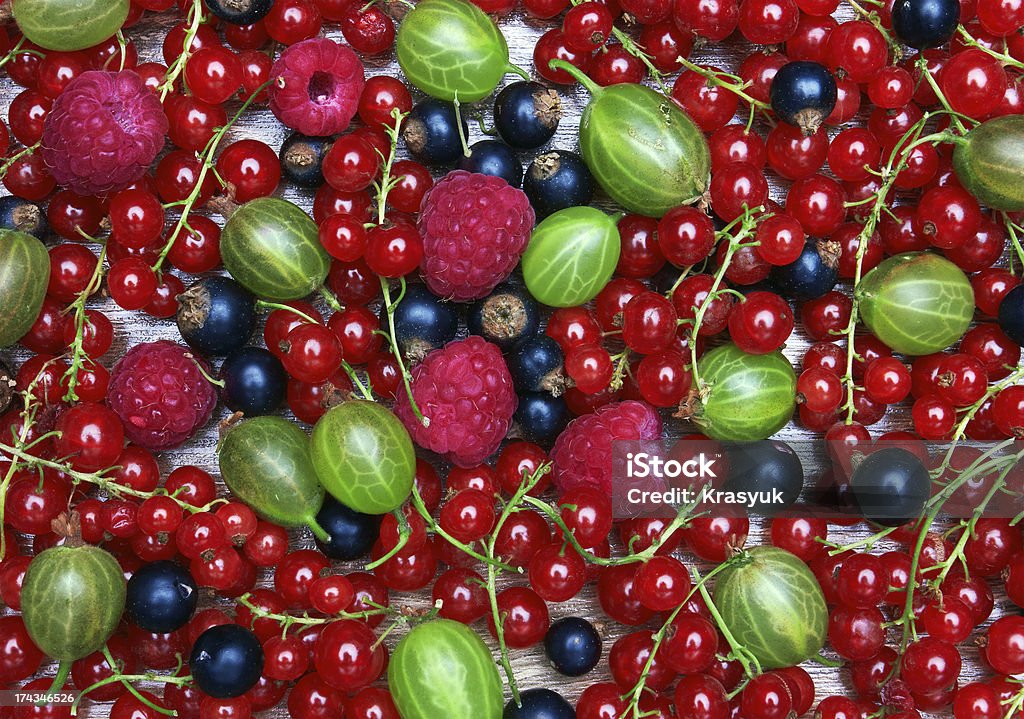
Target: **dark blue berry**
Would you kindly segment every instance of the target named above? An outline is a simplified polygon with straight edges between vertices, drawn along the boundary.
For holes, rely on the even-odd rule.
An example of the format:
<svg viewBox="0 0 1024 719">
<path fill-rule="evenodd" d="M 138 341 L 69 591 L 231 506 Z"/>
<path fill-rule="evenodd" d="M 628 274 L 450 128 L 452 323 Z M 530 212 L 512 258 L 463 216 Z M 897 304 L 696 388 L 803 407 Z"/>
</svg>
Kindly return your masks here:
<svg viewBox="0 0 1024 719">
<path fill-rule="evenodd" d="M 12 196 L 0 197 L 0 228 L 19 231 L 33 236 L 39 239 L 43 239 L 47 232 L 48 226 L 46 215 L 42 208 L 34 203 Z"/>
<path fill-rule="evenodd" d="M 561 105 L 558 93 L 554 90 L 535 82 L 518 81 L 506 86 L 496 97 L 494 105 L 494 116 L 495 128 L 501 137 L 508 145 L 520 149 L 534 149 L 540 147 L 553 137 L 557 129 L 561 115 Z"/>
<path fill-rule="evenodd" d="M 795 61 L 788 63 L 780 68 L 771 83 L 770 90 L 770 103 L 777 117 L 784 122 L 798 126 L 808 135 L 814 134 L 834 109 L 837 99 L 837 88 L 835 79 L 829 69 L 818 63 L 807 61 Z"/>
<path fill-rule="evenodd" d="M 257 323 L 256 298 L 238 283 L 230 278 L 217 276 L 200 279 L 180 296 L 176 319 L 182 338 L 199 353 L 210 356 L 224 356 L 244 346 L 253 334 Z"/>
<path fill-rule="evenodd" d="M 855 468 L 850 480 L 850 491 L 863 516 L 874 523 L 885 526 L 898 526 L 919 515 L 930 495 L 931 482 L 928 470 L 917 456 L 908 450 L 896 446 L 873 451 Z"/>
<path fill-rule="evenodd" d="M 546 335 L 536 335 L 521 342 L 507 357 L 507 363 L 516 389 L 520 392 L 537 392 L 560 393 L 565 386 L 564 355 L 558 343 Z"/>
<path fill-rule="evenodd" d="M 585 619 L 577 617 L 566 617 L 551 624 L 543 641 L 546 654 L 553 667 L 560 673 L 569 676 L 581 676 L 593 670 L 600 660 L 602 649 L 601 639 L 597 631 L 591 623 Z"/>
<path fill-rule="evenodd" d="M 523 183 L 523 188 L 538 217 L 545 217 L 555 212 L 569 207 L 589 205 L 593 196 L 595 185 L 593 176 L 579 155 L 565 150 L 554 150 L 536 157 L 527 170 Z"/>
<path fill-rule="evenodd" d="M 459 163 L 459 168 L 470 172 L 499 177 L 503 179 L 514 187 L 518 187 L 522 184 L 523 174 L 523 168 L 514 150 L 507 145 L 497 140 L 484 140 L 474 143 L 470 148 L 470 156 L 463 156 Z"/>
<path fill-rule="evenodd" d="M 955 35 L 960 18 L 961 6 L 959 0 L 895 0 L 892 9 L 892 26 L 895 33 L 902 42 L 916 49 L 934 48 L 945 44 Z"/>
<path fill-rule="evenodd" d="M 303 187 L 317 188 L 324 183 L 324 177 L 322 172 L 323 160 L 331 146 L 331 137 L 312 137 L 297 133 L 293 133 L 283 143 L 279 154 L 282 173 L 285 180 L 295 185 Z"/>
<path fill-rule="evenodd" d="M 770 277 L 779 294 L 788 299 L 805 300 L 819 297 L 834 289 L 838 278 L 837 266 L 840 250 L 837 243 L 827 241 L 819 242 L 808 240 L 799 258 L 790 264 L 773 268 Z"/>
<path fill-rule="evenodd" d="M 455 338 L 458 328 L 458 311 L 455 305 L 436 296 L 423 284 L 408 285 L 404 297 L 395 309 L 393 317 L 397 341 L 403 356 L 415 361 L 421 360 L 430 350 L 438 348 Z M 382 307 L 380 315 L 381 327 L 388 327 L 387 311 Z"/>
<path fill-rule="evenodd" d="M 190 656 L 189 668 L 197 685 L 205 694 L 217 698 L 228 698 L 241 696 L 258 682 L 263 670 L 264 656 L 260 642 L 251 630 L 236 624 L 227 624 L 212 627 L 203 632 L 196 640 Z"/>
<path fill-rule="evenodd" d="M 542 688 L 537 688 L 520 692 L 520 706 L 513 700 L 506 705 L 501 719 L 575 719 L 576 715 L 575 709 L 560 695 L 550 689 Z"/>
<path fill-rule="evenodd" d="M 723 489 L 727 491 L 749 493 L 751 497 L 757 497 L 759 492 L 777 490 L 782 499 L 782 502 L 766 502 L 758 501 L 750 506 L 752 513 L 771 516 L 787 508 L 797 501 L 803 488 L 804 474 L 802 463 L 796 452 L 785 442 L 769 440 L 731 445 L 727 448 L 728 472 Z"/>
<path fill-rule="evenodd" d="M 258 347 L 244 347 L 228 356 L 222 365 L 219 375 L 224 384 L 220 391 L 221 399 L 232 412 L 240 412 L 249 417 L 258 416 L 272 413 L 280 407 L 285 398 L 287 387 L 287 374 L 280 360 L 268 350 Z"/>
<path fill-rule="evenodd" d="M 458 128 L 458 117 L 453 104 L 435 99 L 427 99 L 414 106 L 403 125 L 402 136 L 409 151 L 426 165 L 450 165 L 463 156 L 463 147 Z M 468 137 L 468 125 L 463 117 L 461 123 L 464 137 Z"/>
<path fill-rule="evenodd" d="M 561 396 L 556 397 L 547 392 L 529 392 L 520 394 L 518 407 L 514 415 L 514 422 L 519 431 L 517 436 L 540 445 L 551 446 L 572 418 L 567 405 Z"/>
<path fill-rule="evenodd" d="M 206 0 L 205 4 L 212 14 L 228 23 L 238 25 L 249 25 L 254 23 L 266 16 L 274 5 L 274 0 Z"/>
<path fill-rule="evenodd" d="M 467 326 L 470 334 L 480 336 L 497 345 L 505 352 L 509 351 L 519 342 L 525 338 L 534 336 L 538 331 L 540 323 L 540 306 L 519 282 L 506 282 L 495 288 L 490 295 L 474 303 L 469 309 L 467 317 Z"/>
<path fill-rule="evenodd" d="M 164 560 L 145 564 L 134 572 L 127 584 L 126 609 L 129 618 L 139 627 L 149 632 L 164 633 L 176 631 L 187 624 L 196 609 L 198 598 L 198 587 L 190 573 L 176 563 Z"/>
<path fill-rule="evenodd" d="M 358 513 L 339 502 L 327 494 L 323 505 L 316 517 L 316 522 L 331 537 L 329 542 L 317 541 L 317 546 L 324 554 L 332 559 L 344 561 L 354 560 L 368 555 L 380 533 L 381 516 Z"/>
<path fill-rule="evenodd" d="M 1024 285 L 1018 285 L 1005 295 L 999 306 L 998 315 L 998 321 L 1001 328 L 1011 340 L 1020 345 L 1024 345 Z"/>
</svg>

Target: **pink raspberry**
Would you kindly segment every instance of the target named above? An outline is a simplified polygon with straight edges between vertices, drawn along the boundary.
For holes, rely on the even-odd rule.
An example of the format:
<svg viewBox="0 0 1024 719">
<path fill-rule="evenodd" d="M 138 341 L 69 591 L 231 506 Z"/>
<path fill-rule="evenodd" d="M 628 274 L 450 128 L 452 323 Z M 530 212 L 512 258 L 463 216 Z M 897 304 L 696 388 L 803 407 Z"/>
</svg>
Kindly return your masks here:
<svg viewBox="0 0 1024 719">
<path fill-rule="evenodd" d="M 88 71 L 75 78 L 56 99 L 44 122 L 41 151 L 43 160 L 58 183 L 81 195 L 93 196 L 121 190 L 142 177 L 163 148 L 168 128 L 168 122 L 158 97 L 146 87 L 137 73 L 127 70 L 119 72 Z"/>
<path fill-rule="evenodd" d="M 170 341 L 164 340 L 134 346 L 112 369 L 107 403 L 120 416 L 129 440 L 149 450 L 158 451 L 176 447 L 192 437 L 210 418 L 217 401 L 216 392 L 197 364 L 200 360 L 186 347 Z"/>
<path fill-rule="evenodd" d="M 274 115 L 288 127 L 309 136 L 326 136 L 340 133 L 348 127 L 356 112 L 365 77 L 362 63 L 351 49 L 327 38 L 314 38 L 294 44 L 285 50 L 271 68 L 270 77 L 276 81 L 269 88 L 269 104 Z"/>
<path fill-rule="evenodd" d="M 608 495 L 612 496 L 612 442 L 622 440 L 656 440 L 661 438 L 662 420 L 655 410 L 643 402 L 629 400 L 602 406 L 593 413 L 580 416 L 572 421 L 556 440 L 550 455 L 553 463 L 553 481 L 561 492 L 583 485 L 593 486 Z"/>
<path fill-rule="evenodd" d="M 444 456 L 453 463 L 462 467 L 476 466 L 494 453 L 508 432 L 518 401 L 509 371 L 499 348 L 477 336 L 471 336 L 464 340 L 455 341 L 428 354 L 421 363 L 412 369 L 412 392 L 418 407 L 430 423 L 426 426 L 416 417 L 406 392 L 399 388 L 395 411 L 418 445 Z"/>
<path fill-rule="evenodd" d="M 458 301 L 468 301 L 483 298 L 511 274 L 526 248 L 535 220 L 535 214 L 524 192 L 511 186 L 501 178 L 458 170 L 450 173 L 433 187 L 424 198 L 418 225 L 424 242 L 424 257 L 421 264 L 421 272 L 428 287 L 436 295 Z"/>
</svg>

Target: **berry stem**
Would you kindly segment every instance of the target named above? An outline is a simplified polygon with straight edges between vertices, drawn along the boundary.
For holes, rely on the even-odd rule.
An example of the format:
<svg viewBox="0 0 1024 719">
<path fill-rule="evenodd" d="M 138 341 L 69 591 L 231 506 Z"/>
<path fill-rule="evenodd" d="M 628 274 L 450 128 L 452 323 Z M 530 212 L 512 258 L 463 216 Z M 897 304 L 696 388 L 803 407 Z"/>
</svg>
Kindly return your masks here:
<svg viewBox="0 0 1024 719">
<path fill-rule="evenodd" d="M 1001 64 L 1012 67 L 1019 71 L 1024 69 L 1024 63 L 1011 56 L 988 47 L 981 43 L 968 32 L 962 24 L 958 26 L 957 31 L 963 42 L 967 45 L 978 49 L 998 60 Z"/>
<path fill-rule="evenodd" d="M 194 188 L 186 199 L 165 205 L 166 208 L 180 207 L 181 214 L 152 268 L 159 276 L 163 264 L 183 229 L 189 229 L 188 222 L 189 215 L 202 193 L 202 189 L 208 174 L 214 169 L 214 157 L 221 142 L 229 130 L 233 127 L 256 98 L 258 94 L 270 85 L 271 80 L 264 83 L 251 94 L 224 126 L 217 129 L 207 144 L 203 152 L 199 171 Z M 193 9 L 201 7 L 201 0 L 194 0 Z"/>
<path fill-rule="evenodd" d="M 400 109 L 394 108 L 391 113 L 394 123 L 393 125 L 384 125 L 384 129 L 390 141 L 390 150 L 386 157 L 377 150 L 378 155 L 384 163 L 380 180 L 373 182 L 377 192 L 378 226 L 384 225 L 386 220 L 387 197 L 391 190 L 402 181 L 403 175 L 393 179 L 391 175 L 393 166 L 396 159 L 400 127 L 402 122 L 409 113 L 402 113 Z"/>
<path fill-rule="evenodd" d="M 761 673 L 761 668 L 757 659 L 735 639 L 722 617 L 704 583 L 698 570 L 695 566 L 691 571 L 698 580 L 697 587 L 715 623 L 731 648 L 733 657 L 740 663 L 749 678 Z M 717 571 L 743 554 L 741 553 L 730 559 L 715 569 Z"/>
<path fill-rule="evenodd" d="M 394 547 L 376 560 L 369 563 L 365 566 L 365 571 L 370 571 L 385 563 L 401 551 L 407 544 L 411 533 L 411 529 L 408 521 L 404 514 L 401 510 L 395 510 L 391 513 L 397 519 L 399 535 L 398 541 Z"/>
<path fill-rule="evenodd" d="M 22 49 L 26 41 L 26 37 L 22 36 L 10 51 L 0 59 L 0 67 L 2 67 L 8 63 L 17 55 L 23 53 Z M 33 52 L 31 51 L 23 51 L 26 52 Z"/>
<path fill-rule="evenodd" d="M 101 246 L 95 269 L 86 286 L 77 296 L 74 302 L 64 311 L 73 313 L 75 336 L 70 346 L 70 364 L 64 375 L 67 386 L 67 391 L 64 397 L 64 401 L 77 401 L 78 397 L 76 392 L 79 372 L 88 358 L 83 347 L 85 326 L 89 321 L 86 314 L 86 304 L 88 300 L 101 286 L 103 274 L 103 264 L 106 257 L 107 243 L 103 242 Z M 79 229 L 79 233 L 91 241 L 97 241 L 87 235 Z"/>
<path fill-rule="evenodd" d="M 186 64 L 192 53 L 192 45 L 195 38 L 203 21 L 203 5 L 202 0 L 192 0 L 187 17 L 188 26 L 183 43 L 182 51 L 167 70 L 164 80 L 157 88 L 160 101 L 164 102 L 173 89 L 175 82 L 184 70 Z"/>
<path fill-rule="evenodd" d="M 1021 235 L 1024 234 L 1024 228 L 1012 220 L 1009 213 L 1003 212 L 1002 217 L 1013 249 L 1023 269 L 1024 269 L 1024 248 L 1021 244 Z M 1010 271 L 1017 274 L 1012 261 L 1009 263 Z"/>
<path fill-rule="evenodd" d="M 720 70 L 713 70 L 702 67 L 681 56 L 676 59 L 687 69 L 707 79 L 711 85 L 722 87 L 736 95 L 746 102 L 752 107 L 767 112 L 770 108 L 769 104 L 753 97 L 746 92 L 751 83 L 743 81 L 740 77 Z"/>
<path fill-rule="evenodd" d="M 34 153 L 41 145 L 41 140 L 34 144 L 24 148 L 6 159 L 0 167 L 0 180 L 2 180 L 13 165 L 18 161 L 25 157 Z"/>
<path fill-rule="evenodd" d="M 312 617 L 305 613 L 300 616 L 269 612 L 251 602 L 252 594 L 246 593 L 236 600 L 237 604 L 247 608 L 253 615 L 254 620 L 259 619 L 269 619 L 285 626 L 298 625 L 320 625 L 327 624 L 340 620 L 357 620 L 364 621 L 372 617 L 398 613 L 397 610 L 389 608 L 380 608 L 354 613 L 343 611 L 329 617 Z"/>
<path fill-rule="evenodd" d="M 429 427 L 429 419 L 423 415 L 415 400 L 411 387 L 411 374 L 406 366 L 398 344 L 394 319 L 394 312 L 404 297 L 407 285 L 404 277 L 399 279 L 401 289 L 398 298 L 392 301 L 388 279 L 381 277 L 380 281 L 385 303 L 385 308 L 388 319 L 388 332 L 386 336 L 393 354 L 398 364 L 405 390 L 414 414 L 424 427 Z"/>
</svg>

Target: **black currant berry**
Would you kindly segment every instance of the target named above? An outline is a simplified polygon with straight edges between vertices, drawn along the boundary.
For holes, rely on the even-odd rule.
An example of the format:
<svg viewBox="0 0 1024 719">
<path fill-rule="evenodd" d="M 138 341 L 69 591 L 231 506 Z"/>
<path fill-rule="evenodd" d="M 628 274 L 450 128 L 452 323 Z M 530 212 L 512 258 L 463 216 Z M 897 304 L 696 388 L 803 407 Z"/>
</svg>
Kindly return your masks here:
<svg viewBox="0 0 1024 719">
<path fill-rule="evenodd" d="M 549 689 L 543 688 L 536 688 L 520 692 L 520 705 L 513 700 L 506 705 L 501 719 L 575 719 L 576 715 L 575 709 L 559 694 Z"/>
<path fill-rule="evenodd" d="M 317 541 L 317 546 L 324 554 L 332 559 L 344 561 L 351 561 L 368 555 L 380 534 L 381 517 L 357 512 L 338 502 L 331 495 L 326 495 L 323 505 L 316 517 L 317 524 L 324 529 L 330 537 L 330 542 Z"/>
<path fill-rule="evenodd" d="M 458 116 L 453 104 L 435 99 L 427 99 L 414 106 L 403 125 L 402 135 L 407 147 L 412 154 L 427 165 L 451 165 L 463 156 L 463 148 L 458 127 Z M 468 136 L 468 125 L 462 117 L 462 137 Z"/>
<path fill-rule="evenodd" d="M 535 82 L 518 81 L 507 86 L 496 96 L 494 107 L 494 116 L 495 128 L 503 140 L 511 146 L 518 149 L 534 149 L 543 145 L 553 137 L 558 127 L 562 112 L 560 99 L 557 91 Z"/>
<path fill-rule="evenodd" d="M 788 63 L 780 68 L 771 83 L 770 90 L 770 100 L 772 108 L 778 118 L 784 122 L 800 127 L 803 132 L 808 135 L 814 134 L 834 109 L 837 99 L 837 88 L 835 79 L 830 71 L 819 63 L 808 61 L 795 61 Z"/>
<path fill-rule="evenodd" d="M 273 7 L 274 0 L 206 0 L 205 4 L 212 14 L 228 23 L 238 25 L 250 25 L 265 17 Z"/>
<path fill-rule="evenodd" d="M 595 185 L 592 174 L 578 154 L 563 150 L 554 150 L 536 157 L 527 170 L 523 183 L 523 188 L 538 217 L 543 218 L 555 212 L 569 207 L 589 205 L 593 196 Z"/>
<path fill-rule="evenodd" d="M 998 308 L 998 321 L 1001 328 L 1016 344 L 1024 345 L 1024 285 L 1018 285 L 1005 295 Z"/>
<path fill-rule="evenodd" d="M 773 284 L 781 295 L 788 299 L 806 300 L 820 297 L 833 289 L 838 279 L 838 262 L 840 249 L 837 243 L 828 241 L 819 242 L 808 240 L 797 261 L 787 265 L 774 267 L 770 276 Z"/>
<path fill-rule="evenodd" d="M 34 203 L 12 196 L 0 197 L 0 228 L 19 231 L 33 236 L 39 239 L 44 239 L 48 229 L 48 225 L 45 211 Z"/>
<path fill-rule="evenodd" d="M 529 392 L 520 394 L 518 407 L 514 415 L 514 422 L 520 437 L 544 446 L 551 446 L 572 418 L 571 414 L 563 398 L 553 396 L 547 392 Z"/>
<path fill-rule="evenodd" d="M 553 667 L 560 673 L 569 676 L 581 676 L 594 669 L 601 659 L 602 645 L 600 635 L 592 624 L 585 619 L 577 617 L 566 617 L 551 624 L 543 642 L 546 654 Z"/>
<path fill-rule="evenodd" d="M 126 609 L 129 618 L 139 627 L 149 632 L 164 633 L 176 631 L 187 624 L 196 609 L 198 598 L 198 586 L 188 571 L 174 562 L 164 560 L 145 564 L 134 572 L 127 584 Z"/>
<path fill-rule="evenodd" d="M 252 335 L 257 324 L 256 299 L 251 293 L 234 280 L 224 277 L 207 277 L 196 282 L 178 297 L 179 305 L 176 318 L 181 337 L 199 353 L 209 356 L 223 356 L 243 347 Z"/>
<path fill-rule="evenodd" d="M 506 282 L 495 288 L 490 295 L 474 303 L 468 311 L 467 324 L 470 334 L 480 336 L 497 345 L 505 352 L 509 351 L 520 341 L 537 333 L 540 323 L 540 308 L 538 304 L 520 283 Z"/>
<path fill-rule="evenodd" d="M 249 417 L 264 415 L 272 413 L 279 408 L 285 399 L 288 379 L 287 374 L 281 362 L 274 354 L 263 348 L 257 347 L 245 347 L 230 354 L 225 360 L 220 369 L 219 378 L 224 384 L 220 391 L 221 400 L 232 412 L 240 412 Z"/>
<path fill-rule="evenodd" d="M 331 146 L 332 138 L 312 137 L 297 133 L 293 133 L 283 143 L 279 154 L 283 178 L 287 181 L 298 186 L 315 188 L 320 186 L 325 182 L 322 170 L 323 160 Z"/>
<path fill-rule="evenodd" d="M 961 6 L 958 0 L 895 0 L 892 9 L 892 27 L 898 38 L 906 44 L 916 49 L 934 48 L 945 44 L 955 35 L 960 18 Z"/>
<path fill-rule="evenodd" d="M 803 487 L 804 478 L 803 467 L 799 457 L 793 449 L 781 441 L 765 440 L 761 441 L 732 445 L 727 448 L 728 474 L 722 488 L 727 491 L 755 493 L 778 491 L 783 500 L 777 503 L 757 501 L 750 509 L 755 513 L 766 516 L 771 516 L 789 507 L 797 501 Z"/>
<path fill-rule="evenodd" d="M 251 630 L 237 624 L 224 624 L 207 629 L 196 640 L 190 656 L 189 668 L 197 685 L 205 694 L 217 698 L 228 698 L 241 696 L 258 682 L 263 670 L 264 656 L 259 639 Z"/>
<path fill-rule="evenodd" d="M 430 351 L 441 347 L 455 338 L 458 328 L 458 312 L 455 305 L 436 296 L 425 285 L 413 284 L 407 287 L 404 297 L 395 310 L 393 318 L 396 336 L 400 350 L 404 356 L 413 362 L 418 362 Z M 388 321 L 386 311 L 382 307 L 380 319 L 382 327 L 386 327 Z"/>
<path fill-rule="evenodd" d="M 556 341 L 546 335 L 536 335 L 521 342 L 507 357 L 507 364 L 515 386 L 520 393 L 541 392 L 552 394 L 561 394 L 565 387 L 564 354 Z"/>
<path fill-rule="evenodd" d="M 470 155 L 461 157 L 458 168 L 471 172 L 499 177 L 505 180 L 510 185 L 514 187 L 520 187 L 523 179 L 523 170 L 522 165 L 512 148 L 502 142 L 495 140 L 485 140 L 474 143 L 470 148 Z"/>
<path fill-rule="evenodd" d="M 850 491 L 863 516 L 874 523 L 885 526 L 897 526 L 919 516 L 930 496 L 931 482 L 928 470 L 917 456 L 907 450 L 895 446 L 872 452 L 855 467 L 850 482 Z"/>
</svg>

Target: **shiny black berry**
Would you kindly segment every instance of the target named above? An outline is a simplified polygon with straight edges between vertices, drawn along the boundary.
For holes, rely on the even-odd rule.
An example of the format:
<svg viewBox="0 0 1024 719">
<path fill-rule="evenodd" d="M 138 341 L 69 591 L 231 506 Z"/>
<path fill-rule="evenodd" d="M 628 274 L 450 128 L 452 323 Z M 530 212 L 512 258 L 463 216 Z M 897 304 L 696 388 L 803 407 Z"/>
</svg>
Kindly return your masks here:
<svg viewBox="0 0 1024 719">
<path fill-rule="evenodd" d="M 837 99 L 837 88 L 835 80 L 830 70 L 819 63 L 808 61 L 796 61 L 788 63 L 780 68 L 771 83 L 770 90 L 770 100 L 772 108 L 778 118 L 784 122 L 800 127 L 806 135 L 814 134 L 834 109 Z"/>
<path fill-rule="evenodd" d="M 196 609 L 198 598 L 198 586 L 188 571 L 177 563 L 164 560 L 143 565 L 133 573 L 127 584 L 126 609 L 128 617 L 140 628 L 153 633 L 166 633 L 175 631 L 186 625 Z"/>
<path fill-rule="evenodd" d="M 326 495 L 323 505 L 316 517 L 317 524 L 325 530 L 330 537 L 330 541 L 324 542 L 317 540 L 317 546 L 324 554 L 332 559 L 344 561 L 354 560 L 368 555 L 380 534 L 381 517 L 357 512 L 340 503 L 329 495 Z"/>
<path fill-rule="evenodd" d="M 562 112 L 559 95 L 556 91 L 536 82 L 519 81 L 506 86 L 496 97 L 494 105 L 494 116 L 495 128 L 503 140 L 510 146 L 520 149 L 534 149 L 540 147 L 553 137 L 557 129 Z"/>
<path fill-rule="evenodd" d="M 206 0 L 205 4 L 212 14 L 228 23 L 238 25 L 249 25 L 254 23 L 266 16 L 274 5 L 274 0 Z"/>
<path fill-rule="evenodd" d="M 252 335 L 257 323 L 256 298 L 236 281 L 226 277 L 215 276 L 200 279 L 178 297 L 179 305 L 176 317 L 178 327 L 182 337 L 187 343 L 201 354 L 209 356 L 221 356 L 226 355 L 244 346 Z"/>
<path fill-rule="evenodd" d="M 828 241 L 819 242 L 808 240 L 799 258 L 790 264 L 773 268 L 770 277 L 779 294 L 788 299 L 804 300 L 820 297 L 833 289 L 838 279 L 837 267 L 840 250 L 837 243 Z"/>
<path fill-rule="evenodd" d="M 270 414 L 279 408 L 285 399 L 288 377 L 282 363 L 274 354 L 263 348 L 257 347 L 245 347 L 230 354 L 225 360 L 220 370 L 219 379 L 224 383 L 220 391 L 221 400 L 232 412 L 241 412 L 248 417 Z"/>
<path fill-rule="evenodd" d="M 403 125 L 402 136 L 410 152 L 418 159 L 428 165 L 451 165 L 464 155 L 458 127 L 458 117 L 453 104 L 435 99 L 427 99 L 414 106 Z M 463 116 L 462 121 L 463 138 L 468 136 L 468 124 Z"/>
<path fill-rule="evenodd" d="M 930 496 L 931 482 L 928 470 L 917 456 L 903 448 L 891 447 L 872 452 L 855 467 L 850 482 L 850 491 L 863 516 L 873 522 L 885 526 L 897 526 L 919 516 Z"/>
<path fill-rule="evenodd" d="M 572 416 L 563 398 L 554 396 L 547 392 L 529 392 L 520 394 L 518 407 L 513 418 L 519 437 L 546 446 L 550 446 L 571 420 Z"/>
<path fill-rule="evenodd" d="M 397 341 L 402 355 L 414 362 L 420 361 L 429 351 L 439 348 L 455 338 L 458 328 L 458 311 L 455 304 L 437 297 L 424 284 L 408 285 L 404 296 L 394 312 L 393 317 Z M 382 307 L 380 318 L 382 328 L 387 326 L 387 313 Z"/>
<path fill-rule="evenodd" d="M 555 212 L 569 207 L 589 205 L 593 196 L 595 184 L 592 174 L 578 154 L 564 150 L 553 150 L 535 158 L 526 172 L 523 183 L 523 188 L 538 217 L 545 217 Z"/>
<path fill-rule="evenodd" d="M 1024 285 L 1018 285 L 1005 295 L 999 306 L 998 315 L 998 321 L 1001 328 L 1016 344 L 1024 345 Z"/>
<path fill-rule="evenodd" d="M 543 688 L 536 688 L 520 692 L 520 705 L 513 700 L 506 705 L 501 719 L 575 719 L 576 715 L 575 709 L 559 694 L 549 689 Z"/>
<path fill-rule="evenodd" d="M 569 676 L 581 676 L 593 670 L 601 659 L 602 645 L 600 635 L 592 624 L 585 619 L 577 617 L 567 617 L 551 623 L 544 640 L 544 648 L 549 661 L 559 673 Z"/>
<path fill-rule="evenodd" d="M 796 502 L 803 488 L 804 474 L 800 458 L 790 446 L 781 441 L 763 440 L 728 446 L 726 453 L 728 458 L 728 474 L 722 488 L 726 491 L 750 493 L 756 499 L 749 508 L 754 513 L 766 516 L 771 516 L 787 508 Z M 780 501 L 769 501 L 767 496 L 762 497 L 759 493 L 777 490 Z"/>
<path fill-rule="evenodd" d="M 565 387 L 564 354 L 556 341 L 544 334 L 531 337 L 520 343 L 507 357 L 507 364 L 515 386 L 519 393 L 544 392 L 552 394 L 560 394 Z"/>
<path fill-rule="evenodd" d="M 34 203 L 12 196 L 0 197 L 0 228 L 20 231 L 43 240 L 48 230 L 48 225 L 45 211 L 39 206 Z"/>
<path fill-rule="evenodd" d="M 217 698 L 228 698 L 241 696 L 258 682 L 263 670 L 264 656 L 259 639 L 251 630 L 236 624 L 227 624 L 212 627 L 203 632 L 196 640 L 190 656 L 189 668 L 197 685 L 205 694 Z"/>
<path fill-rule="evenodd" d="M 499 177 L 503 179 L 514 187 L 518 187 L 522 184 L 523 174 L 522 165 L 513 149 L 507 145 L 497 140 L 484 140 L 474 143 L 470 148 L 470 156 L 463 156 L 459 163 L 459 168 L 471 172 Z"/>
<path fill-rule="evenodd" d="M 945 44 L 955 35 L 960 18 L 961 8 L 959 0 L 895 0 L 892 9 L 892 26 L 898 38 L 906 44 L 916 49 L 934 48 Z"/>
<path fill-rule="evenodd" d="M 540 306 L 519 282 L 506 282 L 495 288 L 490 295 L 476 302 L 470 306 L 467 317 L 467 326 L 470 334 L 481 336 L 500 347 L 505 353 L 525 338 L 534 336 L 538 331 L 540 323 Z"/>
<path fill-rule="evenodd" d="M 299 133 L 293 133 L 283 143 L 279 154 L 283 179 L 297 186 L 315 188 L 321 186 L 324 182 L 324 177 L 322 171 L 323 160 L 331 146 L 331 138 L 305 136 Z"/>
</svg>

